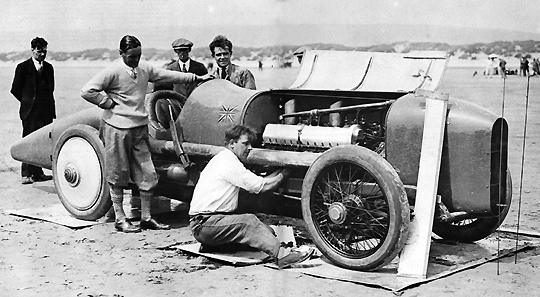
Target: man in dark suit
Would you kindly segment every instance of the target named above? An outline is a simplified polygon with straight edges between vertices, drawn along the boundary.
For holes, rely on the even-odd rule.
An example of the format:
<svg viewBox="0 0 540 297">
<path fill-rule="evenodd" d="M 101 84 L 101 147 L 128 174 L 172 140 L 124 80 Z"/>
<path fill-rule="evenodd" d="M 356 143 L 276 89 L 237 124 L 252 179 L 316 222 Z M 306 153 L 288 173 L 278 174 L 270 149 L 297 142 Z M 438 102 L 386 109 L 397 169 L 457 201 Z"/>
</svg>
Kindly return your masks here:
<svg viewBox="0 0 540 297">
<path fill-rule="evenodd" d="M 189 54 L 193 45 L 191 41 L 183 38 L 179 38 L 172 43 L 173 49 L 178 56 L 178 60 L 171 64 L 166 67 L 167 70 L 171 70 L 175 71 L 193 73 L 197 75 L 202 76 L 208 73 L 207 68 L 201 63 L 194 60 L 189 57 Z M 183 95 L 187 98 L 195 88 L 197 85 L 197 83 L 186 83 L 182 84 L 177 84 L 165 86 L 167 90 L 168 88 Z"/>
<path fill-rule="evenodd" d="M 52 65 L 45 61 L 48 44 L 46 40 L 40 37 L 36 37 L 31 42 L 32 57 L 29 59 L 17 65 L 14 78 L 12 85 L 11 92 L 20 103 L 20 109 L 19 113 L 23 128 L 23 137 L 51 123 L 56 116 L 55 111 L 55 104 L 53 95 L 55 82 L 54 81 L 54 70 Z M 30 184 L 35 182 L 51 180 L 52 176 L 44 174 L 42 168 L 29 164 L 23 163 L 21 167 L 22 184 Z"/>
<path fill-rule="evenodd" d="M 207 68 L 203 64 L 192 59 L 188 56 L 194 43 L 186 39 L 180 38 L 172 42 L 172 48 L 178 56 L 178 60 L 168 65 L 166 68 L 168 70 L 191 73 L 201 76 L 208 74 Z M 179 93 L 184 96 L 184 101 L 188 98 L 192 91 L 196 88 L 198 83 L 194 82 L 195 83 L 169 84 L 156 84 L 153 91 L 162 90 L 172 90 Z M 156 115 L 159 121 L 165 128 L 169 127 L 168 105 L 167 101 L 159 100 L 156 104 Z M 180 102 L 172 101 L 173 113 L 175 117 L 178 115 L 184 102 Z"/>
</svg>

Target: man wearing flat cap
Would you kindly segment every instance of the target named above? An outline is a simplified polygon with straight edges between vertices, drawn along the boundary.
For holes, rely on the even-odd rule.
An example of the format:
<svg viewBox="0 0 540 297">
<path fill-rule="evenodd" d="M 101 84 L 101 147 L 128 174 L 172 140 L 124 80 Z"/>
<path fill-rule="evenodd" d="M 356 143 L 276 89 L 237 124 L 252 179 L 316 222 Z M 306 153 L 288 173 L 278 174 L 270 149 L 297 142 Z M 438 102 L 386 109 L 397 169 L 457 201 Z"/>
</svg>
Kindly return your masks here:
<svg viewBox="0 0 540 297">
<path fill-rule="evenodd" d="M 177 71 L 187 73 L 193 73 L 200 76 L 206 75 L 208 72 L 206 67 L 201 63 L 194 60 L 189 57 L 189 53 L 193 45 L 192 41 L 182 38 L 180 38 L 172 42 L 172 48 L 178 56 L 178 60 L 172 63 L 165 68 L 168 70 Z M 154 87 L 154 91 L 163 90 L 172 90 L 184 96 L 184 102 L 179 102 L 175 100 L 171 100 L 172 107 L 174 116 L 176 117 L 181 109 L 185 101 L 196 87 L 199 82 L 194 82 L 192 83 L 170 84 L 156 84 Z M 161 100 L 156 101 L 156 116 L 166 129 L 169 129 L 169 101 Z"/>
<path fill-rule="evenodd" d="M 180 38 L 173 41 L 172 46 L 173 49 L 178 56 L 178 60 L 166 67 L 167 70 L 170 70 L 182 72 L 193 73 L 197 75 L 202 76 L 208 73 L 206 67 L 201 63 L 194 60 L 189 57 L 189 53 L 194 43 L 184 38 Z M 195 88 L 197 85 L 197 83 L 184 83 L 182 84 L 173 84 L 175 85 L 167 84 L 161 84 L 155 87 L 155 90 L 172 90 L 181 94 L 187 98 Z"/>
</svg>

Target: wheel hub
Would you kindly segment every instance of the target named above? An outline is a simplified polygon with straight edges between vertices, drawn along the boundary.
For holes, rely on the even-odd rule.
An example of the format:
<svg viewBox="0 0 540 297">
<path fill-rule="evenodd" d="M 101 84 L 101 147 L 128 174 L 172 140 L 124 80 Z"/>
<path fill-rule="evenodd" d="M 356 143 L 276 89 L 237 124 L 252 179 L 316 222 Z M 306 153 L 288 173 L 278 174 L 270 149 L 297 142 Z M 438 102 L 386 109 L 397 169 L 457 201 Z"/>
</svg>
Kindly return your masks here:
<svg viewBox="0 0 540 297">
<path fill-rule="evenodd" d="M 344 223 L 347 217 L 347 209 L 345 205 L 343 203 L 339 202 L 333 202 L 328 209 L 328 214 L 333 223 L 340 224 Z"/>
<path fill-rule="evenodd" d="M 347 217 L 353 217 L 359 214 L 354 211 L 354 210 L 359 208 L 363 206 L 364 204 L 361 198 L 355 195 L 351 194 L 344 198 L 342 202 L 335 202 L 330 205 L 328 209 L 328 214 L 333 223 L 342 224 L 346 221 Z"/>
<path fill-rule="evenodd" d="M 79 172 L 77 168 L 74 163 L 70 163 L 65 166 L 64 173 L 64 177 L 65 179 L 71 187 L 75 187 L 79 184 L 80 178 Z"/>
</svg>

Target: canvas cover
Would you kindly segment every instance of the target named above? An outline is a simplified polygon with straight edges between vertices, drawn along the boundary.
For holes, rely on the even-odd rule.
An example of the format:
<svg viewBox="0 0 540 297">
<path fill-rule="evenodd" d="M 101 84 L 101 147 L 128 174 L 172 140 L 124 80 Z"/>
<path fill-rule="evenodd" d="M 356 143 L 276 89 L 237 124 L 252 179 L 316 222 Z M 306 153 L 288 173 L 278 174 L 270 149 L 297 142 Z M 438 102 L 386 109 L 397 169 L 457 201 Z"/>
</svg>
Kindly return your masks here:
<svg viewBox="0 0 540 297">
<path fill-rule="evenodd" d="M 289 88 L 294 89 L 362 91 L 383 92 L 411 92 L 418 88 L 435 91 L 441 81 L 447 65 L 448 56 L 446 52 L 440 51 L 427 51 L 404 53 L 390 53 L 347 51 L 310 50 L 304 54 L 299 74 L 296 80 Z"/>
</svg>

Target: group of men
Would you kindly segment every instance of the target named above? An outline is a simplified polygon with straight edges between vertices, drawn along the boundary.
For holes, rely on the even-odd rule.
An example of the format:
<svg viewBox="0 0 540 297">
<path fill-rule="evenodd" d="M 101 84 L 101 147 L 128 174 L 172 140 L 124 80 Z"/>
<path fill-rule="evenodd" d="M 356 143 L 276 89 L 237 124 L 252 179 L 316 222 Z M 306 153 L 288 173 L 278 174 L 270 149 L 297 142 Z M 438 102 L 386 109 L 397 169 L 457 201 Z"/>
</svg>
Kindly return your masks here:
<svg viewBox="0 0 540 297">
<path fill-rule="evenodd" d="M 81 97 L 104 110 L 100 127 L 100 135 L 105 147 L 105 177 L 109 186 L 115 219 L 115 230 L 126 233 L 139 232 L 143 229 L 160 230 L 170 229 L 169 225 L 158 222 L 151 215 L 151 201 L 158 178 L 149 152 L 148 115 L 145 105 L 145 96 L 149 82 L 178 91 L 187 98 L 197 84 L 213 79 L 226 79 L 241 87 L 255 89 L 255 80 L 250 71 L 231 63 L 232 42 L 222 35 L 218 36 L 208 45 L 218 67 L 209 75 L 203 65 L 189 58 L 189 53 L 193 45 L 190 41 L 182 38 L 174 41 L 172 45 L 178 56 L 178 61 L 164 69 L 141 61 L 142 44 L 135 36 L 127 35 L 120 40 L 119 53 L 121 58 L 100 72 L 81 88 Z M 244 167 L 243 163 L 248 155 L 256 138 L 255 132 L 248 127 L 236 125 L 227 131 L 225 137 L 225 149 L 212 158 L 203 171 L 195 188 L 189 212 L 191 229 L 194 237 L 206 248 L 232 244 L 242 244 L 264 251 L 282 268 L 304 261 L 313 253 L 312 249 L 300 251 L 288 248 L 280 242 L 271 228 L 263 223 L 254 214 L 236 214 L 240 188 L 256 194 L 276 188 L 289 174 L 288 169 L 281 169 L 265 177 L 258 176 Z M 42 38 L 38 37 L 31 41 L 32 57 L 17 66 L 11 92 L 21 103 L 20 113 L 24 136 L 50 123 L 55 116 L 53 92 L 54 88 L 54 72 L 52 66 L 44 61 L 47 53 L 47 42 Z M 127 219 L 123 209 L 124 190 L 130 182 L 136 183 L 141 199 L 141 216 L 139 226 L 135 226 Z M 53 177 L 44 174 L 39 167 L 23 164 L 21 172 L 23 185 L 39 181 L 49 180 Z"/>
</svg>

